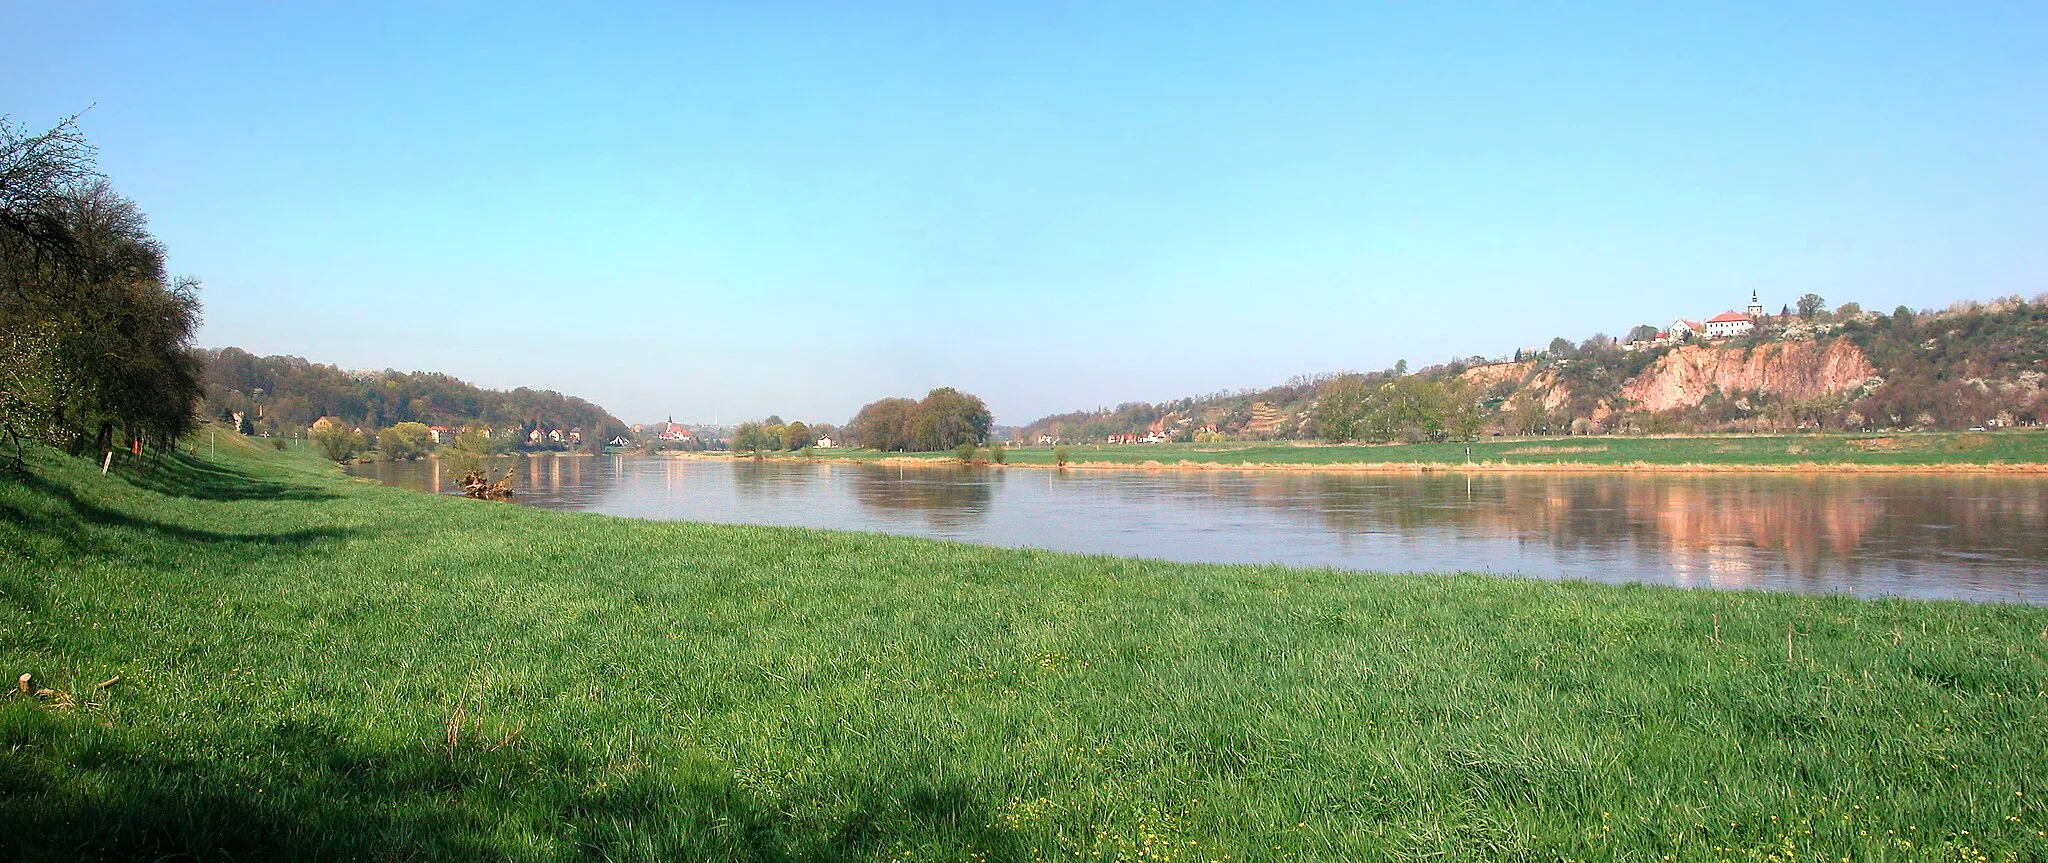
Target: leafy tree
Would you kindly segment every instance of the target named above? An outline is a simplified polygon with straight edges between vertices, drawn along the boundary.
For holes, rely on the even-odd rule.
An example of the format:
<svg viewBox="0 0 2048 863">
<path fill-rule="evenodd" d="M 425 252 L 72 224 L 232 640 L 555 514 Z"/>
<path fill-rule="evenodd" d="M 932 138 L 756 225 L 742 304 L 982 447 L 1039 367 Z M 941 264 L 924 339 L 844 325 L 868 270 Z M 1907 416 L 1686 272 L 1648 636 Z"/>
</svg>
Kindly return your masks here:
<svg viewBox="0 0 2048 863">
<path fill-rule="evenodd" d="M 1325 383 L 1318 396 L 1312 416 L 1317 434 L 1326 441 L 1337 443 L 1353 440 L 1360 436 L 1360 424 L 1371 404 L 1373 387 L 1366 377 L 1361 375 L 1345 375 Z"/>
<path fill-rule="evenodd" d="M 885 398 L 864 406 L 848 424 L 847 431 L 852 442 L 860 446 L 886 452 L 909 450 L 913 444 L 910 423 L 918 403 L 906 398 Z"/>
<path fill-rule="evenodd" d="M 770 438 L 763 423 L 757 422 L 745 422 L 736 427 L 731 443 L 731 450 L 735 453 L 742 453 L 758 455 L 764 450 L 777 447 L 779 442 Z"/>
<path fill-rule="evenodd" d="M 1576 350 L 1572 342 L 1562 337 L 1557 337 L 1551 341 L 1547 353 L 1554 358 L 1567 358 L 1575 355 Z"/>
<path fill-rule="evenodd" d="M 1053 446 L 1052 455 L 1056 465 L 1063 467 L 1070 463 L 1070 451 L 1067 445 L 1061 444 Z"/>
<path fill-rule="evenodd" d="M 1813 293 L 1806 293 L 1799 297 L 1796 302 L 1798 314 L 1802 319 L 1810 320 L 1825 307 L 1825 301 L 1820 295 Z"/>
<path fill-rule="evenodd" d="M 200 365 L 189 345 L 199 321 L 198 282 L 166 276 L 164 247 L 147 231 L 147 220 L 133 202 L 115 193 L 98 173 L 93 150 L 71 120 L 35 135 L 0 118 L 0 361 L 9 368 L 0 377 L 0 429 L 18 445 L 24 437 L 40 438 L 76 451 L 111 448 L 119 441 L 170 445 L 197 426 Z"/>
<path fill-rule="evenodd" d="M 493 456 L 500 454 L 501 446 L 481 429 L 471 427 L 459 431 L 451 443 L 441 447 L 435 452 L 435 456 L 447 471 L 457 478 L 470 471 L 482 472 Z"/>
<path fill-rule="evenodd" d="M 930 391 L 921 402 L 898 398 L 882 399 L 864 406 L 849 424 L 847 430 L 858 444 L 882 451 L 941 451 L 954 448 L 963 443 L 980 444 L 988 438 L 992 417 L 981 398 L 948 387 L 942 387 Z"/>
<path fill-rule="evenodd" d="M 988 446 L 990 454 L 990 460 L 994 463 L 1000 465 L 1006 463 L 1006 449 L 1004 444 L 999 441 L 991 441 Z"/>
<path fill-rule="evenodd" d="M 813 444 L 812 430 L 804 423 L 800 421 L 788 423 L 783 429 L 782 446 L 784 450 L 793 451 Z"/>
<path fill-rule="evenodd" d="M 912 423 L 913 436 L 921 450 L 934 451 L 952 448 L 964 443 L 978 444 L 986 439 L 992 422 L 992 416 L 981 399 L 949 387 L 941 387 L 931 391 L 917 406 Z"/>
<path fill-rule="evenodd" d="M 427 454 L 431 446 L 432 438 L 430 429 L 424 424 L 416 422 L 401 422 L 377 434 L 377 448 L 385 458 L 411 460 Z"/>
<path fill-rule="evenodd" d="M 344 463 L 352 459 L 363 450 L 365 443 L 364 436 L 353 428 L 328 418 L 324 418 L 309 429 L 308 439 L 325 457 L 338 463 Z"/>
</svg>

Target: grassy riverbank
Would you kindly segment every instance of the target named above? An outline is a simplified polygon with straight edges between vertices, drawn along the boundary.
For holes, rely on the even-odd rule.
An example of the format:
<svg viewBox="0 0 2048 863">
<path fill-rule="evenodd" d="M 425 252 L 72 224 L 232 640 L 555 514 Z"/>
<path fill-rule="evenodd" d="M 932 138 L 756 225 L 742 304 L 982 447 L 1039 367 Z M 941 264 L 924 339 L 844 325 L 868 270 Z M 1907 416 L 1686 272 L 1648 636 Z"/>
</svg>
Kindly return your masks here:
<svg viewBox="0 0 2048 863">
<path fill-rule="evenodd" d="M 33 452 L 31 476 L 0 480 L 0 672 L 33 674 L 47 697 L 0 697 L 0 859 L 1298 860 L 1403 859 L 2040 860 L 2048 849 L 2048 609 L 1175 564 L 972 547 L 871 534 L 627 521 L 441 498 L 354 482 L 305 456 L 223 439 L 216 461 L 179 456 L 148 473 Z"/>
<path fill-rule="evenodd" d="M 1491 438 L 1471 443 L 1380 445 L 1328 445 L 1284 442 L 1068 446 L 1069 457 L 1076 466 L 1133 466 L 1154 463 L 1162 467 L 1268 467 L 1298 469 L 1358 469 L 1432 466 L 1461 469 L 1540 469 L 1551 468 L 1630 469 L 1746 469 L 1979 470 L 1999 467 L 2048 470 L 2048 431 L 2022 430 L 1990 433 L 1946 433 L 1767 435 L 1676 437 L 1619 437 Z M 954 453 L 879 453 L 869 449 L 812 450 L 818 458 L 869 460 L 889 458 L 955 460 Z M 1053 447 L 1010 447 L 1004 455 L 1011 465 L 1050 466 L 1054 463 Z"/>
</svg>

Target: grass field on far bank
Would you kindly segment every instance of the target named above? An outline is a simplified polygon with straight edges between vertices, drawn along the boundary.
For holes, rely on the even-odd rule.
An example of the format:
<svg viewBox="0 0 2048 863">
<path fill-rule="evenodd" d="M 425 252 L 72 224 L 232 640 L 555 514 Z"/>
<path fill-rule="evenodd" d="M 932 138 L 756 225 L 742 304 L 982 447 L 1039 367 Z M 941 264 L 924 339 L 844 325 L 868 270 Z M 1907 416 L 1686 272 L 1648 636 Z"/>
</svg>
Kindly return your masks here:
<svg viewBox="0 0 2048 863">
<path fill-rule="evenodd" d="M 1805 464 L 1908 468 L 1937 466 L 2048 465 L 2048 433 L 2037 429 L 1992 432 L 1859 434 L 1745 435 L 1682 437 L 1595 436 L 1485 439 L 1470 443 L 1371 445 L 1332 445 L 1286 442 L 1190 444 L 1069 445 L 1069 457 L 1074 464 L 1190 464 L 1228 466 L 1445 465 L 1521 465 L 1786 467 Z M 955 459 L 953 453 L 878 453 L 870 449 L 812 450 L 815 457 L 860 460 L 887 458 Z M 1033 466 L 1054 464 L 1053 447 L 1010 447 L 1005 454 L 1010 464 Z"/>
<path fill-rule="evenodd" d="M 223 436 L 216 460 L 180 455 L 146 472 L 32 451 L 29 475 L 0 477 L 0 673 L 31 673 L 48 696 L 0 696 L 0 859 L 15 860 L 1431 860 L 2048 860 L 2048 609 L 1551 583 L 1472 576 L 1401 576 L 1111 559 L 816 530 L 644 522 L 435 497 L 350 480 L 303 453 L 280 453 Z"/>
</svg>

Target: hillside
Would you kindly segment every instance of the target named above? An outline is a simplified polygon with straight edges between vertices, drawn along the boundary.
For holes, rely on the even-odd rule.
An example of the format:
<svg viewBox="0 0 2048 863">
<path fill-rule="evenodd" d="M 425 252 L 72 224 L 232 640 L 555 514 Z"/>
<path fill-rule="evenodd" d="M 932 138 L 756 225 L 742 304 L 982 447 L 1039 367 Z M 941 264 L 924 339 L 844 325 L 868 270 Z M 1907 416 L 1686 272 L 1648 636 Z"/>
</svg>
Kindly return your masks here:
<svg viewBox="0 0 2048 863">
<path fill-rule="evenodd" d="M 1298 378 L 1278 387 L 1047 416 L 1025 426 L 1023 440 L 1101 441 L 1106 435 L 1131 434 L 1188 442 L 1244 440 L 1453 440 L 1465 435 L 1907 430 L 1956 430 L 2037 425 L 2048 419 L 2048 298 L 2008 299 L 1916 313 L 1902 308 L 1887 316 L 1864 312 L 1850 304 L 1834 312 L 1758 316 L 1754 331 L 1734 338 L 1667 338 L 1624 344 L 1598 336 L 1576 345 L 1559 338 L 1547 350 L 1522 352 L 1513 360 L 1462 359 L 1409 372 L 1403 367 L 1367 374 L 1333 374 Z"/>
<path fill-rule="evenodd" d="M 598 441 L 628 433 L 625 424 L 598 405 L 553 391 L 522 388 L 505 391 L 483 389 L 453 377 L 437 373 L 392 371 L 354 372 L 289 356 L 255 357 L 239 348 L 204 350 L 205 417 L 244 412 L 257 432 L 273 434 L 299 433 L 324 415 L 372 430 L 408 421 L 457 428 L 470 425 L 532 429 L 580 429 Z"/>
</svg>

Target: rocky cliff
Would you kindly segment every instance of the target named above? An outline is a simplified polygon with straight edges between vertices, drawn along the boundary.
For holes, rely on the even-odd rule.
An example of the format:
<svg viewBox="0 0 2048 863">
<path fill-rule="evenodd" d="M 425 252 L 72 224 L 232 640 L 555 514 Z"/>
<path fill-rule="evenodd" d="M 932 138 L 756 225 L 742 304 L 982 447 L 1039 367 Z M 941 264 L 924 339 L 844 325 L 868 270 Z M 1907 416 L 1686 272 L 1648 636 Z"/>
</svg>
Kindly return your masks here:
<svg viewBox="0 0 2048 863">
<path fill-rule="evenodd" d="M 1697 406 L 1713 387 L 1725 392 L 1758 391 L 1800 402 L 1858 388 L 1878 373 L 1864 353 L 1845 338 L 1825 342 L 1801 341 L 1767 343 L 1746 351 L 1737 347 L 1685 346 L 1670 351 L 1643 372 L 1623 385 L 1623 395 L 1636 407 L 1654 412 Z"/>
<path fill-rule="evenodd" d="M 1458 381 L 1473 391 L 1483 392 L 1503 382 L 1520 382 L 1527 378 L 1537 365 L 1532 361 L 1519 361 L 1517 362 L 1503 362 L 1469 367 L 1458 376 Z"/>
</svg>

